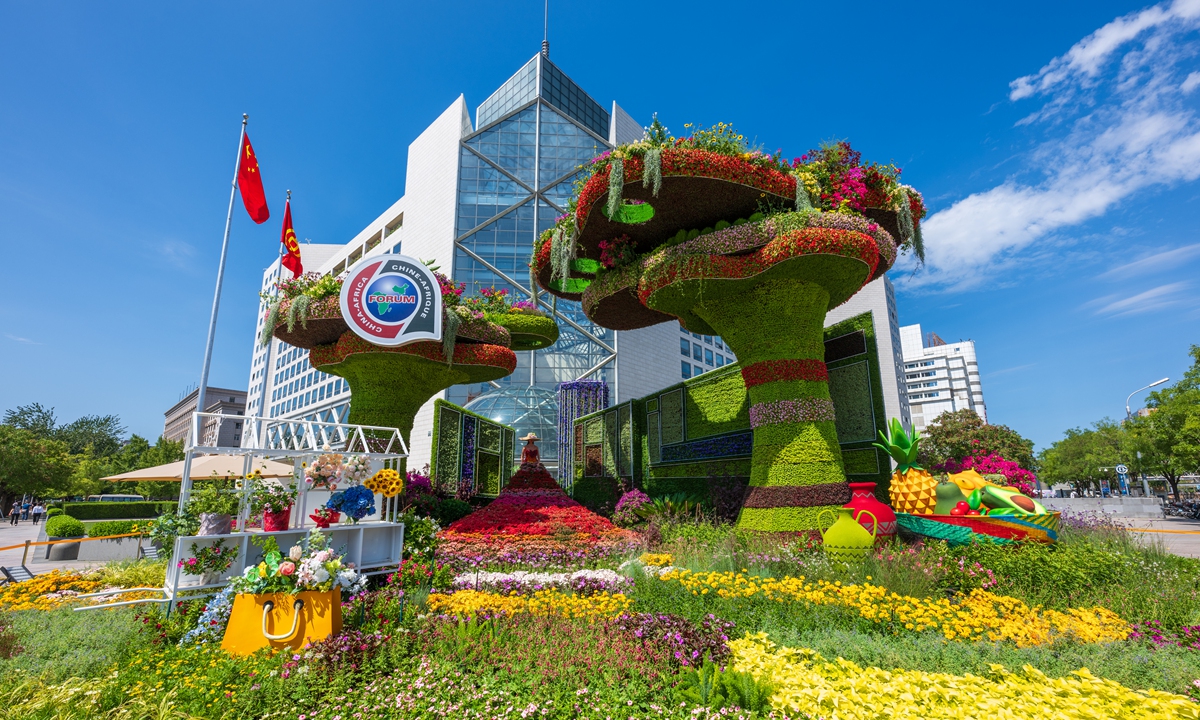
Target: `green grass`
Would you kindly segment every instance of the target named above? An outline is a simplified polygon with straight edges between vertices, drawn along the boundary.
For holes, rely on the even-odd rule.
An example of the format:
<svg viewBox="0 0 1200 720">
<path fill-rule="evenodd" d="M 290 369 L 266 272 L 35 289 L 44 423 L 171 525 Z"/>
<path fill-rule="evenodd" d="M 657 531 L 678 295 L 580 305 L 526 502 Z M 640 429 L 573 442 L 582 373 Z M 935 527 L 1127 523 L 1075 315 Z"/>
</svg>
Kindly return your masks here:
<svg viewBox="0 0 1200 720">
<path fill-rule="evenodd" d="M 43 677 L 47 682 L 58 682 L 72 677 L 93 678 L 105 672 L 114 663 L 120 663 L 149 644 L 149 635 L 141 632 L 142 623 L 135 618 L 135 610 L 129 607 L 75 612 L 69 608 L 61 608 L 51 611 L 26 610 L 10 614 L 13 628 L 25 651 L 8 660 L 0 660 L 0 676 L 8 675 L 13 670 Z"/>
</svg>

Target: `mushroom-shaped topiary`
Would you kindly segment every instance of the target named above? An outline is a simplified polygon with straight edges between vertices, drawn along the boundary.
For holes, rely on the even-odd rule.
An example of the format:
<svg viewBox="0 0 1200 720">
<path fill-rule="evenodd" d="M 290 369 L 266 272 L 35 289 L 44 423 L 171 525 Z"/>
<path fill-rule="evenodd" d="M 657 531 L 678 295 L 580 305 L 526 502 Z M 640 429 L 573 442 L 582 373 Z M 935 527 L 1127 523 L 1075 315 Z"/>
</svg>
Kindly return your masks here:
<svg viewBox="0 0 1200 720">
<path fill-rule="evenodd" d="M 487 382 L 505 377 L 516 369 L 515 351 L 545 348 L 557 341 L 558 329 L 554 320 L 523 303 L 508 304 L 505 291 L 485 289 L 480 297 L 462 298 L 463 287 L 437 272 L 443 303 L 443 341 L 419 341 L 392 347 L 377 346 L 355 334 L 343 320 L 338 302 L 341 280 L 310 276 L 278 285 L 279 298 L 271 303 L 267 339 L 273 336 L 310 351 L 310 363 L 315 369 L 344 378 L 351 388 L 349 423 L 397 428 L 408 443 L 416 413 L 435 394 L 455 384 Z"/>
<path fill-rule="evenodd" d="M 826 314 L 890 268 L 900 247 L 922 253 L 919 224 L 925 208 L 919 193 L 899 183 L 895 166 L 865 165 L 847 143 L 831 145 L 792 161 L 747 150 L 744 139 L 725 124 L 676 140 L 656 122 L 642 142 L 617 148 L 594 161 L 568 214 L 539 240 L 530 265 L 542 288 L 561 297 L 581 299 L 587 316 L 598 324 L 615 329 L 634 329 L 677 318 L 691 332 L 720 335 L 738 357 L 751 402 L 750 418 L 754 436 L 750 485 L 738 523 L 741 527 L 767 531 L 814 529 L 820 510 L 844 504 L 851 498 L 843 471 L 823 356 L 823 327 Z"/>
</svg>

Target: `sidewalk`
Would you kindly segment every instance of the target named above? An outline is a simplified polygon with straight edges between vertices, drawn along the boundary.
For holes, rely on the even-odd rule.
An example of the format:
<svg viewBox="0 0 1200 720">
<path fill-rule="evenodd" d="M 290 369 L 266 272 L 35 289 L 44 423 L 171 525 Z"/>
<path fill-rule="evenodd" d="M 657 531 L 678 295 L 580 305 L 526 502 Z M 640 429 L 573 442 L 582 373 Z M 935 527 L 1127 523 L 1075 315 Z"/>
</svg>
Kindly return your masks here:
<svg viewBox="0 0 1200 720">
<path fill-rule="evenodd" d="M 1156 519 L 1136 518 L 1117 518 L 1129 525 L 1141 540 L 1153 542 L 1161 541 L 1168 551 L 1181 556 L 1200 558 L 1200 521 L 1176 517 Z"/>
<path fill-rule="evenodd" d="M 103 565 L 105 561 L 49 561 L 44 559 L 46 555 L 46 546 L 29 547 L 26 565 L 36 575 L 56 569 L 84 569 Z M 17 526 L 11 526 L 6 516 L 0 524 L 0 547 L 22 544 L 27 540 L 34 542 L 46 539 L 39 536 L 44 526 L 44 520 L 35 525 L 31 520 L 21 521 Z M 0 566 L 11 567 L 20 565 L 24 551 L 24 547 L 0 551 Z"/>
</svg>

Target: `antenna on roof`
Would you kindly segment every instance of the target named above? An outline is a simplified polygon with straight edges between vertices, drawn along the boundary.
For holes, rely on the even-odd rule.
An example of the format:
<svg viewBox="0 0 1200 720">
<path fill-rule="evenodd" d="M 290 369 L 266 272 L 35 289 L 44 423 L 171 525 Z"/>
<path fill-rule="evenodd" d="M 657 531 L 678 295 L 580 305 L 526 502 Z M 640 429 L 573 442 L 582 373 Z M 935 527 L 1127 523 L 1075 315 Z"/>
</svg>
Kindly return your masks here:
<svg viewBox="0 0 1200 720">
<path fill-rule="evenodd" d="M 542 44 L 542 55 L 548 58 L 549 53 L 548 30 L 548 16 L 549 0 L 545 0 L 544 23 L 544 36 Z"/>
</svg>

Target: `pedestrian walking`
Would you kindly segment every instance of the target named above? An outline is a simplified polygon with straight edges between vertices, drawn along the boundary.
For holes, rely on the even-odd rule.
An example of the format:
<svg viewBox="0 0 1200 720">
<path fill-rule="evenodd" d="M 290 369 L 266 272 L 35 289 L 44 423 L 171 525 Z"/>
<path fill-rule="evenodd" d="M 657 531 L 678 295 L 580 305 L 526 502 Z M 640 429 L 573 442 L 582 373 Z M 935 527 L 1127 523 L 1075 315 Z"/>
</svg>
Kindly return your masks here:
<svg viewBox="0 0 1200 720">
<path fill-rule="evenodd" d="M 30 502 L 25 502 L 22 506 L 22 510 L 21 519 L 25 520 L 29 519 L 29 514 L 31 506 Z"/>
<path fill-rule="evenodd" d="M 34 524 L 37 524 L 44 513 L 46 508 L 39 502 L 35 504 L 32 510 L 32 519 Z"/>
<path fill-rule="evenodd" d="M 10 525 L 18 525 L 20 517 L 20 511 L 21 511 L 19 502 L 14 502 L 11 509 L 10 516 Z"/>
</svg>

